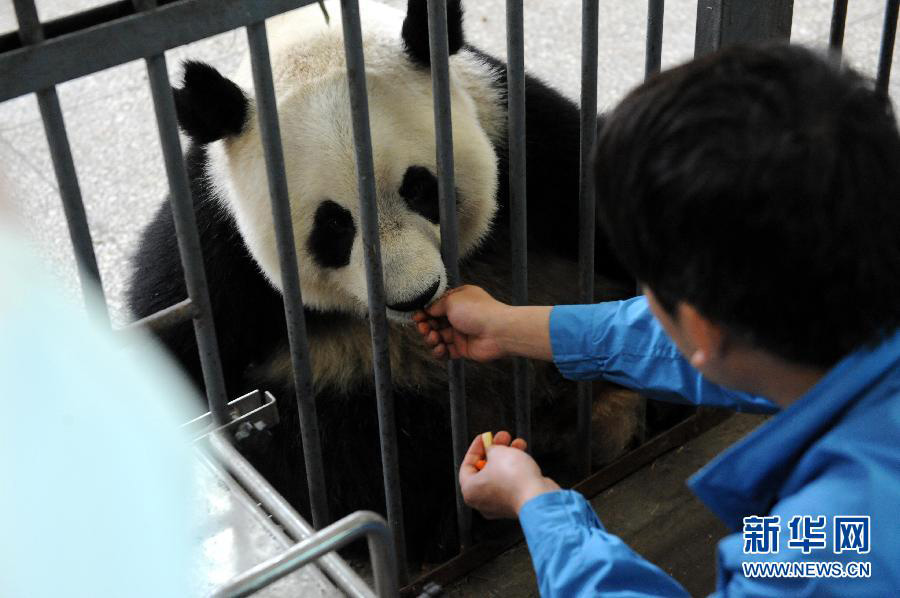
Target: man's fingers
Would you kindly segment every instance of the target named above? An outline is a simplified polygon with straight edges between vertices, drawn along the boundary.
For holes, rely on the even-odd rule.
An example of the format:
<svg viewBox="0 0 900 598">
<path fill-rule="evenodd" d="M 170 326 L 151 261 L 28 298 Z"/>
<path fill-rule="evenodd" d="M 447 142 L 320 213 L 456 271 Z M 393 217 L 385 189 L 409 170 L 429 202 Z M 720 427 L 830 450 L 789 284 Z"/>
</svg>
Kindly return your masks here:
<svg viewBox="0 0 900 598">
<path fill-rule="evenodd" d="M 444 328 L 436 331 L 436 335 L 439 333 L 442 340 L 446 343 L 451 344 L 454 340 L 454 332 L 452 328 Z"/>
<path fill-rule="evenodd" d="M 423 311 L 415 311 L 412 317 L 413 321 L 418 323 L 426 321 L 428 318 L 427 314 Z"/>
<path fill-rule="evenodd" d="M 432 350 L 432 355 L 436 358 L 443 359 L 447 357 L 447 346 L 442 344 L 437 344 Z"/>
<path fill-rule="evenodd" d="M 446 300 L 447 294 L 446 294 L 440 298 L 429 306 L 425 307 L 425 313 L 432 317 L 442 317 L 446 315 L 447 311 L 447 307 Z"/>
<path fill-rule="evenodd" d="M 441 298 L 425 308 L 425 312 L 433 317 L 441 317 L 446 316 L 448 308 L 448 298 L 453 295 L 467 288 L 468 285 L 463 285 L 446 291 Z"/>
<path fill-rule="evenodd" d="M 425 338 L 426 344 L 431 345 L 429 346 L 434 346 L 438 345 L 441 341 L 440 335 L 436 331 L 432 330 L 433 331 L 429 332 Z"/>
<path fill-rule="evenodd" d="M 510 445 L 512 447 L 524 451 L 527 449 L 527 443 L 524 439 L 520 438 L 515 438 Z"/>
<path fill-rule="evenodd" d="M 474 466 L 477 461 L 484 458 L 485 452 L 482 436 L 479 433 L 473 440 L 468 448 L 461 465 L 469 465 Z"/>
<path fill-rule="evenodd" d="M 504 430 L 496 433 L 493 438 L 493 443 L 500 445 L 509 445 L 512 440 L 512 437 L 510 433 Z"/>
</svg>

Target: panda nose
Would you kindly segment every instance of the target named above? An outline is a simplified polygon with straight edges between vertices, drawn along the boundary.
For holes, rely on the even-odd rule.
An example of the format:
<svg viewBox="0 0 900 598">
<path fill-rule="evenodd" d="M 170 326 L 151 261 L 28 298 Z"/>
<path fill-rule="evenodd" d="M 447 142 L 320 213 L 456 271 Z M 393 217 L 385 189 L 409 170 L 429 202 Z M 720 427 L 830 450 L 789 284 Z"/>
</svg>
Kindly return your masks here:
<svg viewBox="0 0 900 598">
<path fill-rule="evenodd" d="M 409 312 L 422 309 L 432 300 L 440 285 L 440 279 L 438 279 L 424 292 L 412 299 L 399 303 L 386 305 L 391 309 L 400 312 Z"/>
</svg>

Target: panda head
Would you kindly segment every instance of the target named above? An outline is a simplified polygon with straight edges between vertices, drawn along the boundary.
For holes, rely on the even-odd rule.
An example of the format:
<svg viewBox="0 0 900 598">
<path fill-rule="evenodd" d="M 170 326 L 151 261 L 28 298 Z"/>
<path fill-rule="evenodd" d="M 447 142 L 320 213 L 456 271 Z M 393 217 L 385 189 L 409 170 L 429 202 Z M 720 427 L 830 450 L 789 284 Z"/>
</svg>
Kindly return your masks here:
<svg viewBox="0 0 900 598">
<path fill-rule="evenodd" d="M 325 26 L 315 5 L 272 20 L 267 25 L 296 247 L 305 306 L 325 312 L 367 314 L 367 286 L 349 95 L 340 22 L 334 23 L 341 9 L 334 2 L 331 26 Z M 447 276 L 440 252 L 440 226 L 431 74 L 429 70 L 426 1 L 410 0 L 407 16 L 374 2 L 361 2 L 379 231 L 388 316 L 395 320 L 408 320 L 412 312 L 429 304 L 447 289 Z M 245 64 L 232 82 L 204 63 L 186 62 L 183 85 L 174 91 L 180 127 L 195 143 L 208 144 L 207 181 L 234 218 L 251 253 L 272 285 L 282 289 L 264 160 L 248 68 Z M 461 55 L 452 59 L 451 86 L 455 177 L 460 256 L 471 254 L 489 232 L 497 207 L 497 159 L 485 121 L 487 104 L 498 104 L 482 63 Z M 449 2 L 450 53 L 456 54 L 462 46 L 462 15 L 458 0 Z"/>
</svg>

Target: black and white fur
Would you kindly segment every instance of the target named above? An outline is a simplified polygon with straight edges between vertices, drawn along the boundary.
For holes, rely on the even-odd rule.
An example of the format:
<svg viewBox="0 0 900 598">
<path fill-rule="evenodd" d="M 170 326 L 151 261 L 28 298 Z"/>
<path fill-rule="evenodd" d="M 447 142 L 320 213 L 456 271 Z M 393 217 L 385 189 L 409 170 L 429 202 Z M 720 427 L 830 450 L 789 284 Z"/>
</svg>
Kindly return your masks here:
<svg viewBox="0 0 900 598">
<path fill-rule="evenodd" d="M 310 354 L 332 518 L 363 508 L 383 511 L 383 493 L 353 143 L 339 4 L 330 1 L 330 27 L 314 5 L 270 20 L 267 24 L 309 341 Z M 438 559 L 453 549 L 454 490 L 445 366 L 433 359 L 408 321 L 411 314 L 447 290 L 447 278 L 440 252 L 433 109 L 425 0 L 410 0 L 407 15 L 372 1 L 361 2 L 384 280 L 391 326 L 390 351 L 399 436 L 404 507 L 411 558 Z M 249 66 L 246 62 L 231 81 L 203 63 L 186 63 L 183 86 L 174 92 L 180 125 L 192 141 L 186 156 L 227 389 L 232 398 L 259 387 L 276 394 L 282 421 L 266 446 L 244 449 L 257 467 L 304 514 L 309 509 L 280 288 L 281 280 Z M 505 64 L 464 43 L 460 0 L 448 1 L 454 154 L 463 280 L 482 285 L 500 299 L 509 299 L 508 162 Z M 579 116 L 577 106 L 531 76 L 527 81 L 528 226 L 530 301 L 540 304 L 565 303 L 576 295 L 577 279 Z M 166 203 L 145 231 L 135 258 L 128 302 L 138 318 L 186 298 L 170 207 Z M 545 363 L 533 368 L 534 431 L 533 452 L 548 472 L 566 478 L 575 425 L 574 387 Z M 512 426 L 512 404 L 507 363 L 467 366 L 466 378 L 471 432 Z M 625 449 L 635 431 L 638 398 L 617 388 L 596 387 L 594 462 L 605 462 Z M 203 385 L 192 327 L 187 323 L 161 333 L 159 338 L 199 385 Z M 625 297 L 633 287 L 624 278 L 601 241 L 596 254 L 599 299 Z"/>
</svg>

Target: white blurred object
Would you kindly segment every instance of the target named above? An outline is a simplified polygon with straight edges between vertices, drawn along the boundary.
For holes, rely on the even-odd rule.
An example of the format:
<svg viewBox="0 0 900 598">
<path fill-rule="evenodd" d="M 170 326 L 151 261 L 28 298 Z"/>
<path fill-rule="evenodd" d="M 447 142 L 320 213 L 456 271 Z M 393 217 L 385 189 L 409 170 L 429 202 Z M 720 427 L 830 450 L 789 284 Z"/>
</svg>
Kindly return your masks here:
<svg viewBox="0 0 900 598">
<path fill-rule="evenodd" d="M 188 418 L 182 408 L 192 399 L 192 392 L 153 347 L 123 352 L 111 332 L 98 326 L 79 308 L 67 303 L 20 241 L 0 221 L 0 414 L 3 418 L 0 453 L 0 596 L 33 598 L 66 596 L 115 597 L 187 596 L 190 585 L 191 548 L 192 456 L 189 440 L 178 426 Z"/>
</svg>

